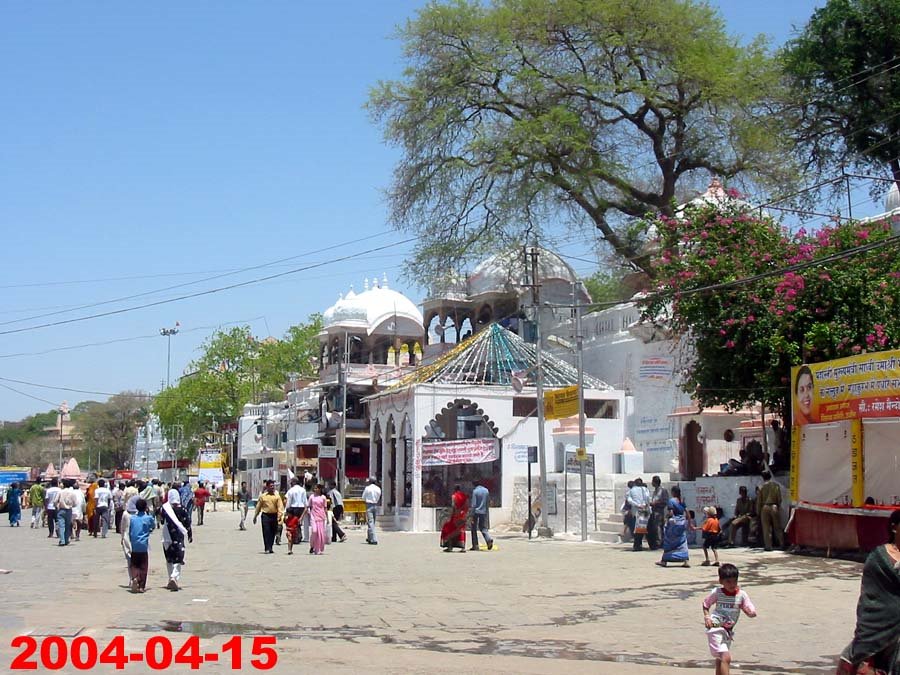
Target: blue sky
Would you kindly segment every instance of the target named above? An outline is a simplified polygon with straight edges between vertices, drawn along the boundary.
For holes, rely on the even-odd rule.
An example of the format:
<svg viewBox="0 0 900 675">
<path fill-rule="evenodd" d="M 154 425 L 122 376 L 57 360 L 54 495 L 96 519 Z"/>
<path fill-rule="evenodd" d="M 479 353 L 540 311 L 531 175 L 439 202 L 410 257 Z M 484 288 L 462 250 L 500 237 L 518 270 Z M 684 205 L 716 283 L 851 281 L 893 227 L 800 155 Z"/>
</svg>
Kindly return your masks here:
<svg viewBox="0 0 900 675">
<path fill-rule="evenodd" d="M 418 302 L 422 291 L 402 285 L 397 278 L 407 246 L 393 246 L 403 237 L 387 228 L 383 193 L 396 155 L 362 109 L 369 89 L 378 79 L 398 78 L 403 66 L 392 30 L 424 3 L 411 0 L 337 2 L 3 3 L 0 7 L 0 80 L 5 83 L 0 115 L 0 232 L 4 252 L 0 269 L 0 331 L 146 302 L 282 271 L 377 246 L 390 247 L 359 262 L 338 263 L 267 283 L 125 314 L 0 337 L 0 377 L 101 392 L 129 389 L 157 390 L 166 373 L 166 343 L 157 330 L 180 321 L 182 332 L 172 340 L 172 371 L 179 374 L 214 327 L 227 322 L 248 322 L 257 336 L 281 335 L 288 326 L 330 306 L 352 283 L 360 290 L 364 277 L 383 276 Z M 763 31 L 778 44 L 820 4 L 809 0 L 718 1 L 731 30 L 748 38 Z M 14 420 L 66 400 L 70 403 L 102 396 L 46 389 L 0 380 L 24 394 L 0 387 L 0 419 Z M 23 318 L 137 294 L 145 296 L 25 323 Z M 265 267 L 163 292 L 153 291 L 264 263 Z M 52 349 L 114 340 L 112 344 L 44 353 Z M 574 242 L 570 254 L 583 254 L 589 247 Z M 316 255 L 311 251 L 340 244 L 341 248 Z"/>
</svg>

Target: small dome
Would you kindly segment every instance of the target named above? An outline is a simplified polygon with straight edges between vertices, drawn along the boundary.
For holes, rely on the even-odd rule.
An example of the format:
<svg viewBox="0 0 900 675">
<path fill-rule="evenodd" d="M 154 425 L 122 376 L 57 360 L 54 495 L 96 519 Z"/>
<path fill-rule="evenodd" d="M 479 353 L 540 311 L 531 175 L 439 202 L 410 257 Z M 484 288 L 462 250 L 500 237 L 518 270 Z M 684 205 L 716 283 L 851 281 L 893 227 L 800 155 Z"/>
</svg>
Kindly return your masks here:
<svg viewBox="0 0 900 675">
<path fill-rule="evenodd" d="M 492 256 L 478 264 L 468 278 L 469 296 L 475 296 L 491 293 L 521 293 L 530 281 L 525 278 L 526 273 L 525 254 L 523 250 L 517 247 Z M 541 247 L 538 257 L 538 275 L 541 281 L 562 281 L 569 284 L 579 279 L 573 270 L 559 255 Z"/>
<path fill-rule="evenodd" d="M 731 206 L 736 206 L 742 208 L 751 209 L 755 208 L 749 203 L 739 197 L 736 192 L 732 191 L 726 190 L 718 178 L 713 177 L 707 189 L 704 193 L 692 200 L 677 207 L 676 216 L 683 217 L 685 210 L 689 207 L 701 207 L 709 205 L 718 207 Z"/>
<path fill-rule="evenodd" d="M 900 209 L 900 191 L 896 182 L 892 182 L 885 199 L 884 206 L 885 212 L 891 212 L 897 209 Z"/>
<path fill-rule="evenodd" d="M 362 329 L 371 335 L 376 332 L 390 332 L 402 335 L 417 335 L 423 332 L 423 316 L 414 303 L 402 294 L 389 288 L 382 282 L 381 286 L 375 285 L 359 294 L 351 291 L 334 305 L 323 313 L 323 323 L 326 330 L 336 327 Z"/>
</svg>

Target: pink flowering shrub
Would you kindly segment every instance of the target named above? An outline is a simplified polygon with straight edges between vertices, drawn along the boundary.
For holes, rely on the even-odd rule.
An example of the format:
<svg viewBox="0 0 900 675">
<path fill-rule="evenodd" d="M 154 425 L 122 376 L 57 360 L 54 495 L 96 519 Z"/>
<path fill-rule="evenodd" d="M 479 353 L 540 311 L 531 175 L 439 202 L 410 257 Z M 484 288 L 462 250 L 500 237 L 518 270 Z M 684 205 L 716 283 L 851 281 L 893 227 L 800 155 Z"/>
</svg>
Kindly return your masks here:
<svg viewBox="0 0 900 675">
<path fill-rule="evenodd" d="M 655 222 L 660 248 L 656 264 L 656 292 L 643 300 L 645 318 L 664 316 L 676 334 L 690 336 L 697 357 L 681 384 L 703 404 L 737 407 L 757 400 L 785 413 L 789 394 L 789 367 L 805 362 L 817 362 L 860 353 L 900 347 L 900 254 L 892 245 L 842 258 L 840 253 L 891 237 L 889 223 L 829 223 L 813 231 L 789 232 L 768 216 L 734 207 L 723 211 L 707 205 L 689 210 L 682 218 L 661 217 Z"/>
</svg>

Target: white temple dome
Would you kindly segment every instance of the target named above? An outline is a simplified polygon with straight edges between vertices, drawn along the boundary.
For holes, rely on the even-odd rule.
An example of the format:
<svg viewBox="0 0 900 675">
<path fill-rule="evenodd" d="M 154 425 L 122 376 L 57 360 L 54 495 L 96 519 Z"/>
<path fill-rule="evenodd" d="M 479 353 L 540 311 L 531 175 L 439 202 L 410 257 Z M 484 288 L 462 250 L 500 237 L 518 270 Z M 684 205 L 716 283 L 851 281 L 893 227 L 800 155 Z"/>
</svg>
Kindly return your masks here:
<svg viewBox="0 0 900 675">
<path fill-rule="evenodd" d="M 478 264 L 468 278 L 468 290 L 470 296 L 494 293 L 501 294 L 522 293 L 531 280 L 525 278 L 526 270 L 524 249 L 516 247 L 492 256 Z M 569 284 L 579 280 L 574 271 L 557 253 L 541 248 L 538 255 L 538 277 L 541 282 L 560 281 Z"/>
<path fill-rule="evenodd" d="M 402 335 L 418 335 L 424 331 L 422 314 L 414 303 L 404 295 L 387 287 L 386 281 L 378 285 L 377 280 L 373 286 L 358 294 L 351 291 L 323 313 L 323 323 L 326 330 L 337 328 L 364 331 L 370 335 L 374 333 L 394 333 Z"/>
<path fill-rule="evenodd" d="M 892 182 L 889 190 L 886 196 L 884 204 L 884 210 L 888 213 L 900 208 L 900 190 L 898 187 L 896 182 Z"/>
</svg>

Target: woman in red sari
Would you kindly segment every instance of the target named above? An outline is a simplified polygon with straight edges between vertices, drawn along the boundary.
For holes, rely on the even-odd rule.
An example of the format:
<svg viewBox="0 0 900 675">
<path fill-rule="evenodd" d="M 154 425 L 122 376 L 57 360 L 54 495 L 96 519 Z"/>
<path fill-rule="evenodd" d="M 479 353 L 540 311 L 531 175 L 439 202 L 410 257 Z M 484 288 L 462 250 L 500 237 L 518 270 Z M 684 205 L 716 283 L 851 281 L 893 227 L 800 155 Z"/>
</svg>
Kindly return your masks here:
<svg viewBox="0 0 900 675">
<path fill-rule="evenodd" d="M 468 512 L 468 498 L 462 491 L 459 485 L 456 485 L 452 497 L 453 510 L 449 518 L 442 528 L 441 533 L 441 545 L 446 552 L 451 552 L 454 547 L 459 547 L 464 553 L 466 549 L 465 542 L 466 525 Z"/>
</svg>

